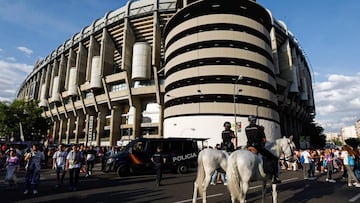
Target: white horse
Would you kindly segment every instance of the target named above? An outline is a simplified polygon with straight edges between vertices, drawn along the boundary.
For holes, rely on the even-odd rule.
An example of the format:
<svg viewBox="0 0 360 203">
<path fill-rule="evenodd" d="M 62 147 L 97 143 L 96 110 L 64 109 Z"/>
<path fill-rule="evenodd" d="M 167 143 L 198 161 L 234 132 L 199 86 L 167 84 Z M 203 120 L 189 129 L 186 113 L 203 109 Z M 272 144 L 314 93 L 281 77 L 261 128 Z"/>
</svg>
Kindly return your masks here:
<svg viewBox="0 0 360 203">
<path fill-rule="evenodd" d="M 225 171 L 226 171 L 227 167 L 227 159 L 229 155 L 226 151 L 215 149 L 210 148 L 206 148 L 201 151 L 200 152 L 198 156 L 198 163 L 197 176 L 195 181 L 194 184 L 193 203 L 195 203 L 197 199 L 197 193 L 199 190 L 199 194 L 202 198 L 202 203 L 206 203 L 206 192 L 207 188 L 216 169 L 221 168 Z"/>
<path fill-rule="evenodd" d="M 257 155 L 245 149 L 234 151 L 228 158 L 227 174 L 227 178 L 228 188 L 231 195 L 231 199 L 232 203 L 235 203 L 237 200 L 241 203 L 245 203 L 250 181 L 262 180 L 262 203 L 264 203 L 265 199 L 266 187 L 266 181 L 271 179 L 271 175 L 266 175 L 263 169 L 263 161 L 261 155 Z M 284 152 L 285 156 L 291 161 L 293 157 L 293 150 L 295 149 L 295 145 L 292 140 L 292 136 L 289 138 L 281 138 L 276 140 L 275 143 L 268 143 L 265 147 L 271 152 L 278 157 L 280 157 L 280 154 Z M 276 184 L 272 184 L 272 191 L 273 203 L 277 203 L 277 191 Z"/>
</svg>

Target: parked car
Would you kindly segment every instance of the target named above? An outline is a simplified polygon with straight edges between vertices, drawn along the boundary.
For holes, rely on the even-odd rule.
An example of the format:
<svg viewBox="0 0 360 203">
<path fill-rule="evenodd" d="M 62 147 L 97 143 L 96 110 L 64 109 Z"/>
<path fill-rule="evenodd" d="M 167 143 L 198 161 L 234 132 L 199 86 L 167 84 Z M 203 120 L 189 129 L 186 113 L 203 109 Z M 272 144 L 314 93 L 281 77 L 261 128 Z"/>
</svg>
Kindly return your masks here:
<svg viewBox="0 0 360 203">
<path fill-rule="evenodd" d="M 183 138 L 140 138 L 130 142 L 125 148 L 125 149 L 111 156 L 106 158 L 105 163 L 104 171 L 109 172 L 113 171 L 119 176 L 127 176 L 133 174 L 154 173 L 154 165 L 151 160 L 152 155 L 156 152 L 157 147 L 160 146 L 163 148 L 163 153 L 167 161 L 164 167 L 165 172 L 171 171 L 183 174 L 188 172 L 189 168 L 195 168 L 197 164 L 197 157 L 199 152 L 198 143 L 199 139 Z"/>
</svg>

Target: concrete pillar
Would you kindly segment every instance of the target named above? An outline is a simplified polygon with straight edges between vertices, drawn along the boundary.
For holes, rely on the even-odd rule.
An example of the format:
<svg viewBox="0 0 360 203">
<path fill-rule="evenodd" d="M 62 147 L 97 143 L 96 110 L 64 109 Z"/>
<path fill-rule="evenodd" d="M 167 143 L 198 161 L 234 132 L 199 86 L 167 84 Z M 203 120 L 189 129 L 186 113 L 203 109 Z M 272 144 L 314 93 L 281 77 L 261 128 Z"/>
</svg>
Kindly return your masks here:
<svg viewBox="0 0 360 203">
<path fill-rule="evenodd" d="M 89 128 L 88 130 L 89 126 L 89 122 L 90 116 L 89 114 L 85 114 L 87 115 L 83 115 L 85 116 L 84 127 L 84 132 L 85 136 L 84 138 L 86 147 L 87 146 L 88 146 L 89 137 L 88 132 L 89 134 Z"/>
<path fill-rule="evenodd" d="M 68 144 L 68 142 L 66 142 L 66 135 L 67 123 L 67 119 L 62 119 L 60 120 L 59 133 L 59 138 L 58 143 L 63 143 Z"/>
<path fill-rule="evenodd" d="M 79 50 L 77 56 L 76 66 L 78 71 L 78 84 L 83 84 L 86 80 L 86 76 L 87 60 L 88 52 L 86 48 L 81 41 L 79 44 Z"/>
<path fill-rule="evenodd" d="M 59 127 L 60 121 L 58 120 L 54 120 L 53 123 L 53 127 L 52 131 L 53 135 L 53 139 L 54 143 L 58 142 L 59 140 Z"/>
<path fill-rule="evenodd" d="M 103 36 L 100 49 L 101 65 L 102 75 L 104 76 L 108 75 L 113 74 L 114 54 L 115 45 L 111 37 L 107 31 L 105 27 L 103 30 Z"/>
<path fill-rule="evenodd" d="M 164 113 L 164 107 L 163 105 L 159 105 L 159 117 L 158 130 L 158 134 L 160 137 L 164 137 L 163 130 L 164 126 L 163 123 L 165 122 L 162 122 L 164 118 L 163 119 Z"/>
<path fill-rule="evenodd" d="M 132 139 L 135 139 L 137 137 L 141 137 L 141 121 L 142 115 L 141 117 L 142 111 L 142 105 L 141 101 L 137 98 L 133 98 L 134 116 L 133 126 L 133 130 Z"/>
<path fill-rule="evenodd" d="M 104 128 L 106 120 L 107 110 L 104 110 L 106 109 L 99 106 L 99 110 L 97 115 L 96 130 L 96 146 L 100 146 L 101 144 L 101 137 L 103 137 L 105 132 L 104 133 Z"/>
<path fill-rule="evenodd" d="M 67 68 L 67 60 L 68 60 L 66 56 L 63 53 L 61 56 L 59 67 L 59 72 L 58 74 L 59 78 L 59 82 L 60 92 L 64 91 L 66 76 L 67 72 L 66 74 Z"/>
<path fill-rule="evenodd" d="M 90 81 L 91 75 L 92 60 L 93 56 L 99 56 L 100 54 L 100 47 L 99 43 L 98 43 L 93 35 L 90 38 L 88 55 L 87 58 L 86 78 L 87 81 Z"/>
<path fill-rule="evenodd" d="M 112 110 L 111 108 L 111 115 L 110 132 L 110 141 L 109 139 L 110 146 L 116 146 L 117 142 L 117 141 L 121 139 L 120 127 L 121 123 L 121 114 L 122 110 L 120 106 L 114 106 Z"/>
<path fill-rule="evenodd" d="M 75 135 L 75 142 L 78 143 L 79 143 L 79 141 L 83 142 L 86 140 L 82 139 L 80 141 L 80 138 L 82 138 L 84 134 L 83 129 L 84 131 L 85 119 L 85 115 L 81 113 L 78 113 L 76 118 Z"/>
<path fill-rule="evenodd" d="M 69 53 L 68 58 L 66 66 L 66 70 L 65 85 L 63 86 L 67 87 L 65 89 L 67 90 L 69 85 L 69 81 L 70 71 L 71 68 L 76 66 L 76 58 L 77 54 L 75 52 L 71 47 L 69 50 Z"/>
<path fill-rule="evenodd" d="M 75 138 L 74 134 L 75 126 L 75 117 L 71 115 L 71 116 L 68 117 L 66 133 L 66 141 L 67 143 L 71 143 L 75 142 L 76 145 L 77 144 L 79 143 L 76 143 L 74 139 Z"/>
</svg>

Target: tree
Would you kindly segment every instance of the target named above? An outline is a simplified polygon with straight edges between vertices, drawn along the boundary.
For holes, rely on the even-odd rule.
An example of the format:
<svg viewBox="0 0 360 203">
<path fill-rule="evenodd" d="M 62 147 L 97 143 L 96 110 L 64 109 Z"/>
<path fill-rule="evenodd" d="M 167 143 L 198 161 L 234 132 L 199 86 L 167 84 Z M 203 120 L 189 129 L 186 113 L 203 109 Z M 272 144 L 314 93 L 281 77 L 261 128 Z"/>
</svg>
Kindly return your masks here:
<svg viewBox="0 0 360 203">
<path fill-rule="evenodd" d="M 331 140 L 336 146 L 342 146 L 343 144 L 339 138 L 336 138 Z"/>
<path fill-rule="evenodd" d="M 5 136 L 8 140 L 11 136 L 15 141 L 22 141 L 22 134 L 25 141 L 40 141 L 45 138 L 46 138 L 48 129 L 50 129 L 51 123 L 51 119 L 42 117 L 43 110 L 39 107 L 37 101 L 30 101 L 26 102 L 23 100 L 15 100 L 11 103 L 4 103 L 4 102 L 0 104 L 0 136 L 3 137 Z"/>
<path fill-rule="evenodd" d="M 326 143 L 326 137 L 324 133 L 323 134 L 324 129 L 319 125 L 316 123 L 309 123 L 304 125 L 302 134 L 306 137 L 310 137 L 310 145 L 314 148 L 324 148 Z"/>
<path fill-rule="evenodd" d="M 358 138 L 349 138 L 345 140 L 345 143 L 350 146 L 354 149 L 357 149 L 360 144 L 360 139 Z"/>
</svg>

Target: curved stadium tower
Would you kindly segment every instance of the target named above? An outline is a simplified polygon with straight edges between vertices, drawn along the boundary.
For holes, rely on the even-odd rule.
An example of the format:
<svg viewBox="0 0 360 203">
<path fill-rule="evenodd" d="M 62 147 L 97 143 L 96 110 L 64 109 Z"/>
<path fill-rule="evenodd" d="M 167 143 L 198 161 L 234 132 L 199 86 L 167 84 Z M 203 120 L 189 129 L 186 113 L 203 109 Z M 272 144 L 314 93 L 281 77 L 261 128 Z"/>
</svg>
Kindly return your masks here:
<svg viewBox="0 0 360 203">
<path fill-rule="evenodd" d="M 312 121 L 315 111 L 310 70 L 305 57 L 297 41 L 283 22 L 274 19 L 270 12 L 254 1 L 246 0 L 186 0 L 182 1 L 168 0 L 142 0 L 128 2 L 126 6 L 108 13 L 102 18 L 95 21 L 61 45 L 47 57 L 36 64 L 33 71 L 25 80 L 18 93 L 18 98 L 29 100 L 39 100 L 39 105 L 45 109 L 44 116 L 52 118 L 54 124 L 50 134 L 54 142 L 63 143 L 83 143 L 95 145 L 114 145 L 140 137 L 175 137 L 206 138 L 209 145 L 214 146 L 221 141 L 222 124 L 226 121 L 231 122 L 238 138 L 238 145 L 245 145 L 246 141 L 244 130 L 249 115 L 257 115 L 259 124 L 264 126 L 268 139 L 273 140 L 282 136 L 294 135 L 298 139 L 304 125 Z"/>
</svg>

